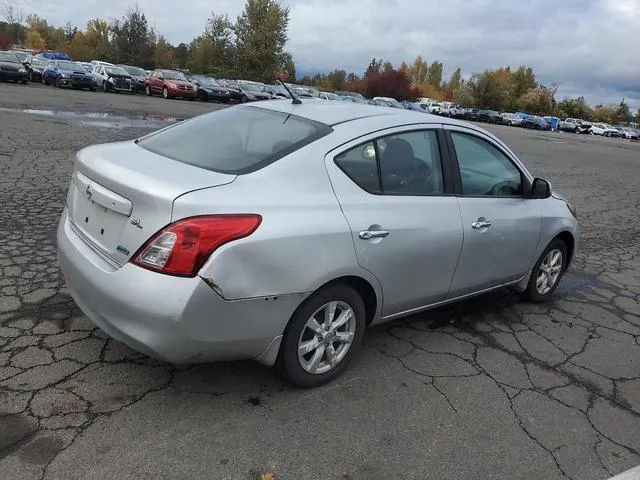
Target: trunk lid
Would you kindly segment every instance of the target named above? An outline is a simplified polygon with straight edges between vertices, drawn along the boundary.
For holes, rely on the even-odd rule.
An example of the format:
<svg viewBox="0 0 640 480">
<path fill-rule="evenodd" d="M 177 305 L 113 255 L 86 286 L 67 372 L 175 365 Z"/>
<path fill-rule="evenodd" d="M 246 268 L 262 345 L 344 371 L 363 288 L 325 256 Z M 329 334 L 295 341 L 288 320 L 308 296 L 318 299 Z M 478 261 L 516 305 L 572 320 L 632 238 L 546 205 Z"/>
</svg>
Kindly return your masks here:
<svg viewBox="0 0 640 480">
<path fill-rule="evenodd" d="M 90 245 L 117 267 L 125 264 L 130 258 L 152 235 L 172 221 L 173 201 L 182 195 L 196 190 L 232 183 L 237 176 L 206 170 L 166 158 L 139 147 L 132 141 L 86 147 L 77 154 L 67 199 L 69 215 L 75 231 Z"/>
</svg>

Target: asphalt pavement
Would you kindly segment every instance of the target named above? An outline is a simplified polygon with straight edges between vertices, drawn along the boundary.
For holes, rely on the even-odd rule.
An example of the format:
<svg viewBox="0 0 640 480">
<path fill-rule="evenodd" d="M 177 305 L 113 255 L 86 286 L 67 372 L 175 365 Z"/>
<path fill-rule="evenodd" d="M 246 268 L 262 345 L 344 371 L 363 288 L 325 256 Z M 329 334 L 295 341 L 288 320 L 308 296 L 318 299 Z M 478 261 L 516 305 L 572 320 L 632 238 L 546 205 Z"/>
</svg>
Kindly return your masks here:
<svg viewBox="0 0 640 480">
<path fill-rule="evenodd" d="M 158 127 L 214 109 L 221 105 L 118 94 L 66 91 L 38 86 L 0 85 L 0 479 L 60 479 L 254 479 L 271 472 L 276 480 L 480 479 L 509 480 L 603 480 L 640 464 L 640 145 L 621 140 L 493 126 L 489 127 L 519 154 L 533 173 L 547 179 L 577 206 L 583 236 L 574 268 L 563 280 L 551 304 L 530 305 L 508 290 L 372 328 L 367 334 L 363 350 L 345 374 L 334 383 L 311 391 L 290 388 L 272 370 L 251 361 L 178 367 L 150 359 L 109 338 L 86 319 L 69 296 L 56 261 L 55 228 L 64 205 L 74 152 L 87 145 L 133 138 Z"/>
</svg>

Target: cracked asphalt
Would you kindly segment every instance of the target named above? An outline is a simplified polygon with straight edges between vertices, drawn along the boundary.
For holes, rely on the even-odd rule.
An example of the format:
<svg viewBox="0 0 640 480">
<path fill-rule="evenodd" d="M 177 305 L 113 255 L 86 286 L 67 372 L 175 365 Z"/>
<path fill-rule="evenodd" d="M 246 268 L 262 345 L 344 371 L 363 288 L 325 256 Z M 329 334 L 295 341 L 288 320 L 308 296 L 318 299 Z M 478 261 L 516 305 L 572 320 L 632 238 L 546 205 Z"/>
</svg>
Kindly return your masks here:
<svg viewBox="0 0 640 480">
<path fill-rule="evenodd" d="M 490 126 L 520 155 L 534 173 L 547 179 L 577 206 L 583 238 L 573 270 L 564 278 L 551 304 L 529 305 L 507 290 L 370 329 L 363 350 L 344 376 L 328 386 L 309 391 L 289 388 L 273 371 L 252 361 L 178 367 L 150 359 L 109 338 L 86 319 L 70 298 L 56 260 L 55 229 L 65 201 L 74 152 L 89 144 L 132 138 L 158 126 L 82 124 L 76 117 L 22 113 L 21 108 L 68 108 L 78 111 L 167 115 L 185 118 L 219 107 L 209 104 L 0 84 L 0 479 L 255 479 L 263 472 L 273 472 L 277 480 L 467 479 L 603 480 L 640 463 L 640 145 L 618 140 Z"/>
</svg>

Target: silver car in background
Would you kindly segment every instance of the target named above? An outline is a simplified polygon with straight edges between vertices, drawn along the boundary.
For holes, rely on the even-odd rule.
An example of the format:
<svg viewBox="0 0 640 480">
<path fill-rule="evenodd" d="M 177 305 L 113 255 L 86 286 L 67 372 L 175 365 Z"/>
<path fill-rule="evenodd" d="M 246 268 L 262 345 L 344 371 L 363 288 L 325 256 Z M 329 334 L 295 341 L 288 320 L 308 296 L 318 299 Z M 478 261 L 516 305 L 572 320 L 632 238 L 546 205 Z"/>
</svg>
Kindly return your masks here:
<svg viewBox="0 0 640 480">
<path fill-rule="evenodd" d="M 309 388 L 330 381 L 344 370 L 360 346 L 366 327 L 506 286 L 519 290 L 533 302 L 549 299 L 575 255 L 579 233 L 574 207 L 551 190 L 549 182 L 533 177 L 505 144 L 484 130 L 462 122 L 408 110 L 305 98 L 300 105 L 280 100 L 223 109 L 169 127 L 135 140 L 87 147 L 78 152 L 66 204 L 57 233 L 59 258 L 70 292 L 82 311 L 107 334 L 148 355 L 178 363 L 249 359 L 276 366 L 292 384 Z"/>
</svg>

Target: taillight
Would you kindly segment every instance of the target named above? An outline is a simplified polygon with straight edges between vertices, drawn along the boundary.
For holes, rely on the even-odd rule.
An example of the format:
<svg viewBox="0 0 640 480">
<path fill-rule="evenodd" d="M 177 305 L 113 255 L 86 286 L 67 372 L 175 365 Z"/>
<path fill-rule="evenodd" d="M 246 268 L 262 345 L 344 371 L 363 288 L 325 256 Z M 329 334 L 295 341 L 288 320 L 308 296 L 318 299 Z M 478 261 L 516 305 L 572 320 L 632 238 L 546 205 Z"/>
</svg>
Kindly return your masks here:
<svg viewBox="0 0 640 480">
<path fill-rule="evenodd" d="M 256 214 L 240 214 L 236 215 L 212 215 L 187 218 L 169 225 L 157 233 L 144 244 L 131 258 L 131 263 L 143 268 L 174 276 L 194 277 L 210 256 L 217 248 L 229 242 L 251 235 L 261 223 L 262 217 Z"/>
</svg>

